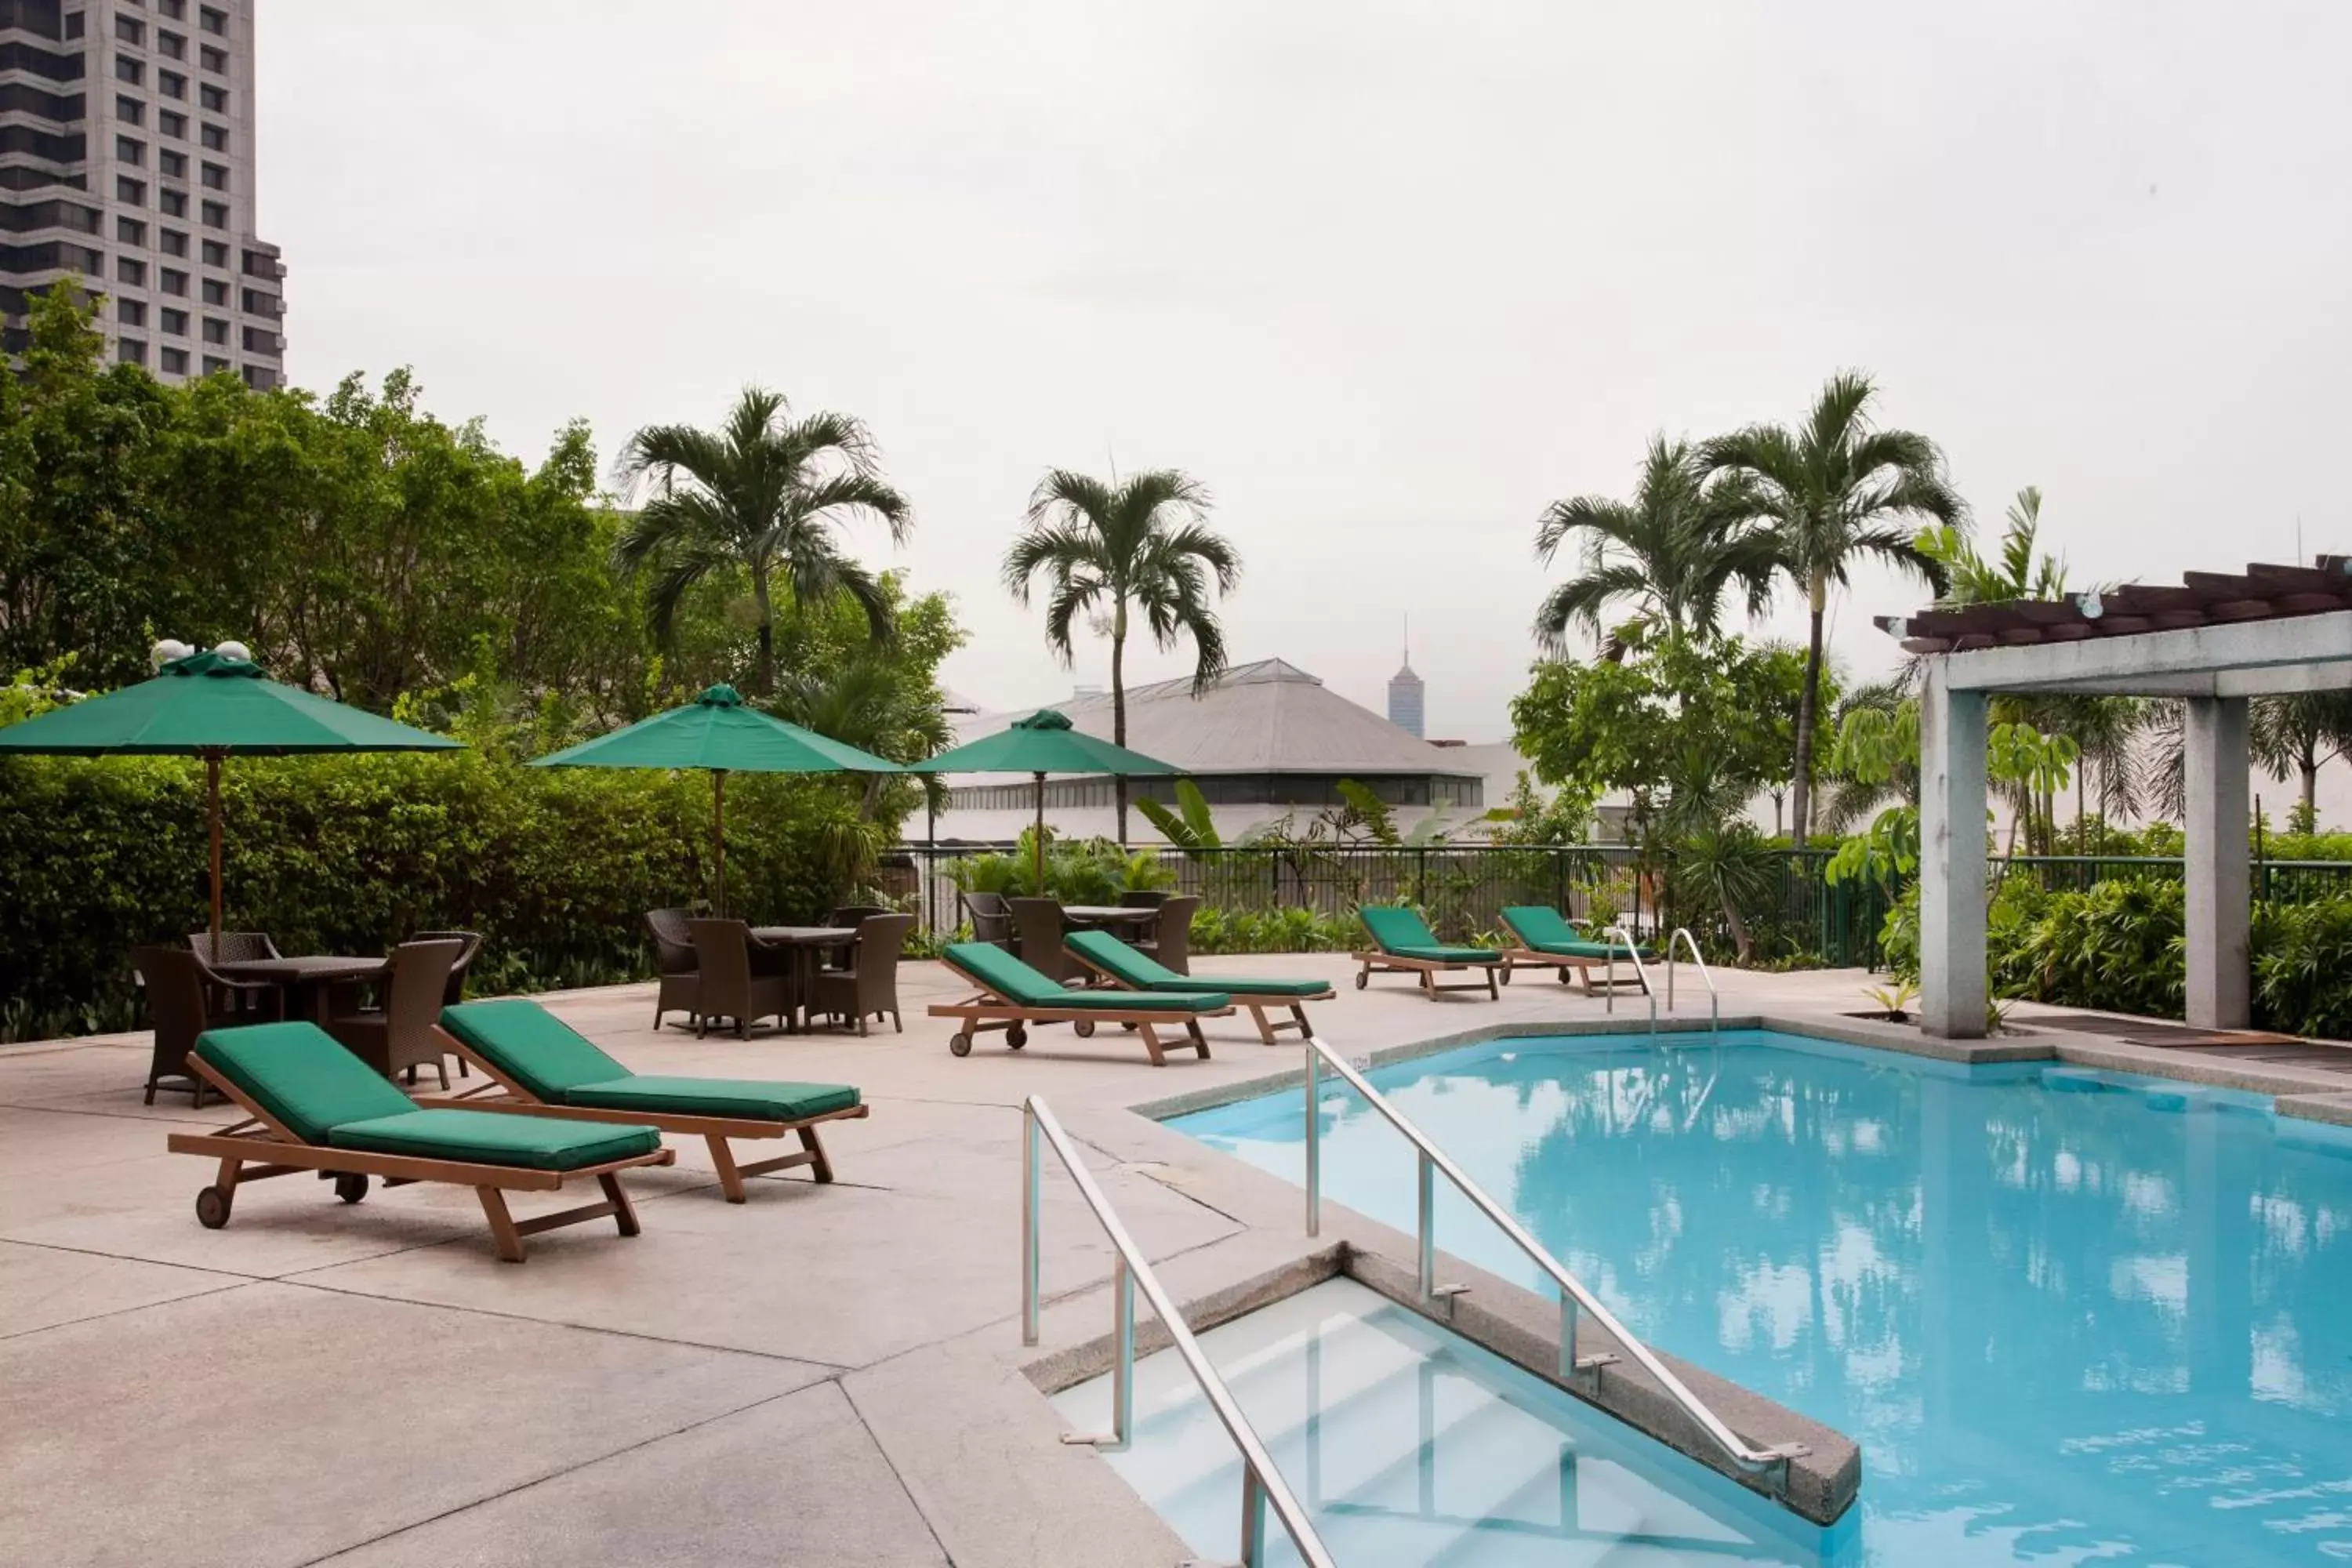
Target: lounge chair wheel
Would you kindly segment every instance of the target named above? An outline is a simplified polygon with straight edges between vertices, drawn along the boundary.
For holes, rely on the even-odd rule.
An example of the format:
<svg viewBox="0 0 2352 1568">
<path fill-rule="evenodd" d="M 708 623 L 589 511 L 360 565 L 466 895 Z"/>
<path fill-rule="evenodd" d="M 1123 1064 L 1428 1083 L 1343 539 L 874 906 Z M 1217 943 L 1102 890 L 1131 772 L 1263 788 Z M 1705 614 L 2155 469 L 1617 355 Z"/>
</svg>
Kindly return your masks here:
<svg viewBox="0 0 2352 1568">
<path fill-rule="evenodd" d="M 1511 984 L 1512 972 L 1507 968 L 1499 972 L 1499 980 L 1502 984 L 1507 985 Z"/>
<path fill-rule="evenodd" d="M 369 1178 L 364 1173 L 340 1173 L 334 1177 L 334 1190 L 337 1196 L 345 1204 L 357 1204 L 364 1198 L 369 1190 Z"/>
<path fill-rule="evenodd" d="M 948 1045 L 952 1055 L 959 1058 L 969 1057 L 972 1048 L 972 1039 L 971 1034 L 964 1032 L 958 1032 L 951 1036 Z"/>
<path fill-rule="evenodd" d="M 1355 987 L 1360 991 L 1366 989 L 1368 984 L 1368 973 L 1360 970 L 1355 977 Z"/>
<path fill-rule="evenodd" d="M 1095 1032 L 1095 1021 L 1090 1019 L 1078 1019 L 1073 1021 L 1073 1030 L 1075 1035 L 1081 1038 L 1090 1038 Z"/>
<path fill-rule="evenodd" d="M 1558 978 L 1562 984 L 1572 984 L 1572 972 L 1568 966 L 1562 966 L 1558 971 Z"/>
<path fill-rule="evenodd" d="M 1021 1049 L 1027 1042 L 1028 1035 L 1025 1026 L 1016 1023 L 1007 1029 L 1006 1036 L 1006 1043 L 1009 1048 L 1016 1050 Z"/>
<path fill-rule="evenodd" d="M 231 1194 L 217 1185 L 206 1185 L 196 1194 L 195 1208 L 199 1223 L 206 1228 L 218 1229 L 225 1226 L 229 1217 L 231 1206 Z"/>
</svg>

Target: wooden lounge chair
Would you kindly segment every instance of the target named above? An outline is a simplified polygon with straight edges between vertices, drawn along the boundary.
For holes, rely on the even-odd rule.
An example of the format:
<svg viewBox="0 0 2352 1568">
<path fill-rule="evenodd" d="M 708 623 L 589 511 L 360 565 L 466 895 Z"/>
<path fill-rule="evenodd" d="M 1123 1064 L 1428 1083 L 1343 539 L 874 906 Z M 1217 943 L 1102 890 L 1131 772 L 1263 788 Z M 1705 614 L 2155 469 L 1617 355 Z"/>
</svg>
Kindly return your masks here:
<svg viewBox="0 0 2352 1568">
<path fill-rule="evenodd" d="M 1612 990 L 1624 985 L 1641 986 L 1639 971 L 1627 979 L 1619 979 L 1615 965 L 1627 962 L 1623 943 L 1612 944 L 1593 940 L 1553 909 L 1541 906 L 1512 906 L 1498 911 L 1503 927 L 1518 945 L 1504 950 L 1503 983 L 1508 984 L 1512 971 L 1520 968 L 1555 968 L 1562 984 L 1580 977 L 1585 995 L 1602 994 L 1595 984 L 1594 970 L 1600 971 L 1600 987 Z M 1656 955 L 1641 949 L 1641 960 L 1651 963 Z"/>
<path fill-rule="evenodd" d="M 1166 1065 L 1158 1028 L 1181 1022 L 1200 1058 L 1209 1058 L 1210 1048 L 1199 1026 L 1200 1018 L 1230 1016 L 1234 1010 L 1229 996 L 1218 992 L 1144 993 L 1065 988 L 1002 949 L 984 942 L 950 944 L 941 954 L 941 962 L 977 988 L 977 994 L 962 1002 L 930 1005 L 930 1016 L 960 1018 L 964 1026 L 950 1039 L 950 1050 L 958 1057 L 969 1056 L 977 1034 L 1001 1029 L 1010 1049 L 1024 1047 L 1029 1025 L 1068 1022 L 1081 1037 L 1091 1036 L 1098 1022 L 1133 1026 L 1154 1067 Z"/>
<path fill-rule="evenodd" d="M 1303 1037 L 1312 1032 L 1302 1005 L 1308 1001 L 1332 1000 L 1336 993 L 1324 981 L 1180 974 L 1107 931 L 1072 932 L 1066 939 L 1067 950 L 1080 963 L 1113 984 L 1130 991 L 1151 993 L 1182 993 L 1208 990 L 1223 994 L 1250 1013 L 1265 1045 L 1276 1045 L 1281 1030 L 1295 1029 Z M 1267 1008 L 1286 1006 L 1291 1017 L 1278 1022 L 1268 1017 Z"/>
<path fill-rule="evenodd" d="M 308 1172 L 333 1174 L 335 1194 L 350 1205 L 363 1199 L 372 1175 L 393 1186 L 428 1180 L 474 1187 L 502 1260 L 522 1262 L 524 1236 L 610 1215 L 623 1236 L 637 1236 L 640 1223 L 617 1175 L 624 1170 L 674 1163 L 654 1127 L 637 1124 L 578 1129 L 550 1119 L 499 1116 L 475 1110 L 421 1108 L 310 1022 L 286 1022 L 206 1031 L 187 1058 L 193 1069 L 247 1111 L 249 1119 L 218 1133 L 173 1133 L 166 1142 L 169 1151 L 219 1159 L 217 1181 L 196 1194 L 197 1217 L 209 1229 L 226 1225 L 239 1182 Z M 516 1221 L 507 1208 L 506 1191 L 553 1191 L 580 1175 L 596 1179 L 605 1201 Z"/>
<path fill-rule="evenodd" d="M 463 1004 L 443 1011 L 439 1032 L 454 1053 L 481 1068 L 488 1082 L 456 1097 L 427 1097 L 420 1104 L 590 1121 L 646 1125 L 667 1133 L 703 1138 L 710 1152 L 727 1202 L 746 1202 L 744 1177 L 806 1165 L 817 1183 L 831 1183 L 835 1173 L 815 1131 L 824 1121 L 866 1118 L 860 1090 L 852 1086 L 635 1074 L 532 1000 L 511 998 Z M 778 1139 L 797 1133 L 801 1152 L 739 1164 L 730 1140 Z"/>
<path fill-rule="evenodd" d="M 1364 906 L 1358 912 L 1374 945 L 1371 951 L 1360 951 L 1352 955 L 1361 965 L 1355 982 L 1357 989 L 1366 989 L 1370 973 L 1376 971 L 1414 973 L 1423 992 L 1433 996 L 1437 992 L 1486 989 L 1491 999 L 1498 999 L 1497 973 L 1504 956 L 1496 950 L 1443 944 L 1418 913 L 1405 907 Z M 1439 973 L 1483 968 L 1485 983 L 1441 984 L 1436 978 Z"/>
</svg>

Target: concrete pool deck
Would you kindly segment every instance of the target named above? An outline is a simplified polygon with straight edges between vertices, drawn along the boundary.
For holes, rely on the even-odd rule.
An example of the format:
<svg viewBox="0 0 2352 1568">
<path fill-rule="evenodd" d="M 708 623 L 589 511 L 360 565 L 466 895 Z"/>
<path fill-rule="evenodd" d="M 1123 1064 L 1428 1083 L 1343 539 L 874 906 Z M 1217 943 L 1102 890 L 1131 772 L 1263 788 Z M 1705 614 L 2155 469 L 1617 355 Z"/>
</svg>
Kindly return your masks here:
<svg viewBox="0 0 2352 1568">
<path fill-rule="evenodd" d="M 642 1237 L 587 1225 L 535 1237 L 527 1265 L 497 1264 L 471 1194 L 430 1186 L 374 1193 L 354 1210 L 302 1177 L 246 1189 L 226 1230 L 202 1230 L 191 1211 L 209 1163 L 163 1151 L 166 1131 L 235 1120 L 170 1091 L 142 1108 L 143 1035 L 0 1047 L 0 1384 L 10 1391 L 0 1451 L 0 1534 L 13 1558 L 47 1564 L 649 1564 L 1174 1565 L 1191 1554 L 1095 1453 L 1059 1443 L 1060 1423 L 1040 1390 L 1100 1369 L 1111 1251 L 1066 1179 L 1047 1175 L 1045 1342 L 1024 1351 L 1018 1331 L 1020 1102 L 1045 1095 L 1187 1311 L 1217 1318 L 1339 1268 L 1410 1294 L 1410 1242 L 1334 1207 L 1318 1240 L 1305 1237 L 1297 1191 L 1136 1114 L 1132 1107 L 1222 1100 L 1298 1070 L 1298 1049 L 1260 1046 L 1244 1015 L 1211 1025 L 1212 1060 L 1178 1053 L 1154 1070 L 1129 1037 L 1043 1027 L 1017 1056 L 991 1036 L 966 1059 L 945 1049 L 951 1025 L 919 1015 L 957 989 L 935 964 L 906 966 L 906 1035 L 710 1037 L 652 1029 L 649 985 L 554 995 L 547 1005 L 639 1070 L 858 1083 L 874 1114 L 825 1129 L 841 1180 L 820 1188 L 798 1173 L 754 1180 L 748 1205 L 724 1205 L 701 1150 L 678 1142 L 679 1164 L 638 1176 Z M 2314 1111 L 2352 1081 L 2319 1068 L 2252 1063 L 2066 1030 L 1954 1047 L 1841 1016 L 1864 1006 L 1858 972 L 1721 975 L 1726 1022 L 1752 1017 L 1963 1059 L 1988 1047 L 2308 1097 Z M 1318 1031 L 1348 1054 L 1412 1053 L 1436 1040 L 1610 1023 L 1602 1001 L 1526 973 L 1495 1003 L 1463 993 L 1428 1001 L 1401 976 L 1356 993 L 1341 954 L 1203 960 L 1202 970 L 1331 976 L 1341 996 L 1312 1010 Z M 1488 1336 L 1546 1350 L 1532 1298 L 1451 1263 Z M 1718 1385 L 1735 1426 L 1799 1419 Z M 1616 1024 L 1644 1027 L 1640 998 L 1618 999 Z M 1818 1434 L 1824 1470 L 1839 1470 L 1836 1434 Z M 519 1217 L 573 1199 L 519 1202 Z"/>
</svg>

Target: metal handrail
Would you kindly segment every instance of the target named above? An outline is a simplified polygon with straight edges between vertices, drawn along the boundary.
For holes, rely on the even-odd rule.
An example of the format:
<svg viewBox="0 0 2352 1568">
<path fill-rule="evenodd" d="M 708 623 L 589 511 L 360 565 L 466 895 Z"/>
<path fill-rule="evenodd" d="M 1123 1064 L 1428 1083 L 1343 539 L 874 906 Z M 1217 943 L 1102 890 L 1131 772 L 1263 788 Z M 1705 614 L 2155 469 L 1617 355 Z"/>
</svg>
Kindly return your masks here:
<svg viewBox="0 0 2352 1568">
<path fill-rule="evenodd" d="M 1630 962 L 1634 967 L 1648 1005 L 1650 1032 L 1654 1037 L 1657 1033 L 1657 997 L 1633 936 L 1621 923 L 1606 929 L 1602 933 L 1605 950 L 1610 953 L 1609 962 L 1613 964 L 1614 949 L 1609 939 L 1622 939 Z M 1615 988 L 1613 980 L 1604 987 L 1606 1013 L 1613 1014 Z"/>
<path fill-rule="evenodd" d="M 1040 1139 L 1052 1147 L 1114 1247 L 1115 1365 L 1113 1374 L 1113 1431 L 1106 1436 L 1065 1436 L 1064 1440 L 1114 1450 L 1124 1448 L 1132 1438 L 1135 1344 L 1134 1292 L 1138 1286 L 1167 1330 L 1176 1351 L 1242 1457 L 1244 1469 L 1241 1568 L 1261 1568 L 1265 1562 L 1265 1513 L 1271 1508 L 1307 1568 L 1334 1568 L 1333 1561 L 1309 1520 L 1138 1247 L 1097 1184 L 1045 1102 L 1033 1094 L 1024 1104 L 1023 1344 L 1039 1343 L 1042 1166 Z"/>
<path fill-rule="evenodd" d="M 1775 1496 L 1787 1494 L 1789 1461 L 1810 1452 L 1804 1445 L 1790 1443 L 1755 1447 L 1739 1436 L 1599 1301 L 1597 1298 L 1420 1130 L 1324 1041 L 1309 1034 L 1305 1041 L 1307 1230 L 1310 1237 L 1319 1236 L 1321 1202 L 1319 1102 L 1321 1066 L 1328 1064 L 1417 1150 L 1418 1160 L 1416 1248 L 1418 1288 L 1423 1303 L 1448 1301 L 1467 1288 L 1436 1284 L 1433 1201 L 1434 1176 L 1441 1173 L 1471 1204 L 1557 1284 L 1560 1296 L 1559 1373 L 1563 1383 L 1616 1363 L 1615 1355 L 1576 1356 L 1575 1342 L 1579 1314 L 1587 1314 L 1644 1370 L 1741 1472 L 1760 1477 Z"/>
<path fill-rule="evenodd" d="M 1710 1021 L 1713 1033 L 1720 1035 L 1719 994 L 1690 930 L 1685 927 L 1678 927 L 1670 934 L 1666 965 L 1666 1008 L 1670 1015 L 1675 1011 L 1675 942 L 1678 939 L 1688 946 L 1692 961 L 1696 966 L 1710 994 Z"/>
</svg>

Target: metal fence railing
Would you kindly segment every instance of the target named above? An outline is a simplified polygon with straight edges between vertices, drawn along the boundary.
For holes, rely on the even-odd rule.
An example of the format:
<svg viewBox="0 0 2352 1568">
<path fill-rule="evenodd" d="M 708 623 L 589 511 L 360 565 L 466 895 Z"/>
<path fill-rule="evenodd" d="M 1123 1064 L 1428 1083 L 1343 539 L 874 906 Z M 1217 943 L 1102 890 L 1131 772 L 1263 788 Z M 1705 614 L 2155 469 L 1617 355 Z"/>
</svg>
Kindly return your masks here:
<svg viewBox="0 0 2352 1568">
<path fill-rule="evenodd" d="M 2011 856 L 1993 862 L 2009 875 L 2029 875 L 2045 890 L 2085 890 L 2100 882 L 2128 878 L 2179 879 L 2184 873 L 2182 858 L 2173 857 L 2083 856 Z M 2352 861 L 2258 858 L 2252 862 L 2252 890 L 2256 902 L 2297 903 L 2352 892 Z"/>
</svg>

